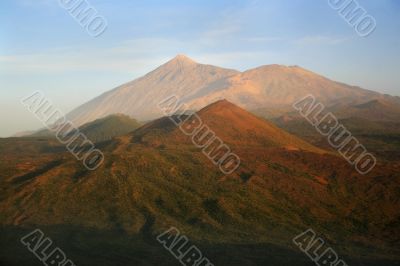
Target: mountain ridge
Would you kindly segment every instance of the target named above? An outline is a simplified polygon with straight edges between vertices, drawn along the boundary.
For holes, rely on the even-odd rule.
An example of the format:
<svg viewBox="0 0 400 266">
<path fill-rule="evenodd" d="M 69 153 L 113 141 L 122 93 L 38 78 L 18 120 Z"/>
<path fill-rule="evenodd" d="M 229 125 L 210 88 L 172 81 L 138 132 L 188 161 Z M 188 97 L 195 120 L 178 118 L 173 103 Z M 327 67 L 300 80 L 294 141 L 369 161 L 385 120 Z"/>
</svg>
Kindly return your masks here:
<svg viewBox="0 0 400 266">
<path fill-rule="evenodd" d="M 211 103 L 221 99 L 226 99 L 247 110 L 266 108 L 288 107 L 296 101 L 311 93 L 321 102 L 327 105 L 338 103 L 361 104 L 376 99 L 394 99 L 394 97 L 334 81 L 298 66 L 266 65 L 247 70 L 242 72 L 210 65 L 198 63 L 184 55 L 177 55 L 176 57 L 143 76 L 122 85 L 109 91 L 78 107 L 68 114 L 68 118 L 78 125 L 115 113 L 123 113 L 131 116 L 141 121 L 146 121 L 158 118 L 162 116 L 161 110 L 157 108 L 157 103 L 174 94 L 194 109 L 199 110 Z"/>
</svg>

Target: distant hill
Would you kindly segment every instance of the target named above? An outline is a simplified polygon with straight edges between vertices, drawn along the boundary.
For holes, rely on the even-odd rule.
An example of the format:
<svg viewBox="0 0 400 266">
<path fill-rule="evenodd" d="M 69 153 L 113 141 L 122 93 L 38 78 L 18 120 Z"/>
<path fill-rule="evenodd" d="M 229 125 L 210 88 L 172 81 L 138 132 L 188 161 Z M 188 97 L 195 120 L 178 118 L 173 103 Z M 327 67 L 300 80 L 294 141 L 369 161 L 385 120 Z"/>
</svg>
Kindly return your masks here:
<svg viewBox="0 0 400 266">
<path fill-rule="evenodd" d="M 106 140 L 109 140 L 114 137 L 123 135 L 135 130 L 142 124 L 126 115 L 120 114 L 114 114 L 116 115 L 111 115 L 101 119 L 98 119 L 92 122 L 88 123 L 84 125 L 79 128 L 81 132 L 87 136 L 90 140 L 94 142 L 98 142 Z"/>
<path fill-rule="evenodd" d="M 400 160 L 400 132 L 400 120 L 390 120 L 396 118 L 396 113 L 384 113 L 384 108 L 381 116 L 368 115 L 371 110 L 350 112 L 354 108 L 351 107 L 347 108 L 342 108 L 343 112 L 339 111 L 338 114 L 344 116 L 338 121 L 345 126 L 367 149 L 381 159 L 393 161 Z M 332 149 L 327 140 L 327 137 L 321 135 L 310 123 L 300 116 L 293 114 L 281 116 L 272 120 L 277 126 L 307 141 L 320 148 L 328 150 Z M 377 119 L 380 117 L 382 120 Z"/>
<path fill-rule="evenodd" d="M 372 121 L 393 121 L 400 122 L 400 105 L 397 101 L 386 99 L 375 99 L 370 101 L 369 101 L 358 104 L 338 105 L 331 106 L 329 109 L 337 115 L 335 116 L 342 118 L 342 119 L 354 117 Z"/>
<path fill-rule="evenodd" d="M 218 100 L 225 99 L 247 110 L 266 109 L 267 111 L 290 107 L 296 101 L 311 93 L 320 101 L 329 106 L 341 103 L 361 104 L 369 101 L 390 99 L 400 104 L 398 98 L 333 81 L 303 68 L 296 66 L 268 65 L 242 72 L 198 63 L 183 55 L 178 56 L 142 77 L 127 83 L 105 93 L 82 105 L 67 115 L 75 124 L 80 125 L 114 113 L 121 113 L 129 115 L 143 121 L 159 118 L 162 114 L 157 105 L 160 101 L 172 95 L 176 95 L 184 102 L 190 105 L 194 110 L 198 110 Z"/>
<path fill-rule="evenodd" d="M 126 115 L 120 114 L 114 114 L 103 118 L 90 122 L 79 127 L 80 132 L 84 134 L 93 142 L 99 142 L 109 140 L 114 137 L 123 135 L 128 133 L 136 129 L 142 124 Z M 32 137 L 52 137 L 54 136 L 52 132 L 46 129 L 43 129 L 29 136 Z"/>
<path fill-rule="evenodd" d="M 325 105 L 325 109 L 321 114 L 326 114 L 332 112 L 339 121 L 371 152 L 372 152 L 381 159 L 393 161 L 400 160 L 400 125 L 400 105 L 397 97 L 386 97 L 359 103 L 358 101 L 348 102 L 338 102 L 331 105 Z M 253 113 L 260 117 L 271 121 L 279 127 L 316 146 L 326 150 L 333 150 L 328 142 L 326 137 L 322 135 L 292 107 L 284 108 L 261 108 L 253 110 Z"/>
</svg>

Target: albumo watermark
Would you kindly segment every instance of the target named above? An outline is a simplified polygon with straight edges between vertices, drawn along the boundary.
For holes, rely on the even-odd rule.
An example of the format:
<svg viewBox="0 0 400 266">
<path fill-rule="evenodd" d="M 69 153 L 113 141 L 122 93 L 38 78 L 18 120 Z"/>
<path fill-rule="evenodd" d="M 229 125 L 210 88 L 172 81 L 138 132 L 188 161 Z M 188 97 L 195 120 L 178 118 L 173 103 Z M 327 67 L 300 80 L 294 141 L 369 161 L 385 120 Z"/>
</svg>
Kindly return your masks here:
<svg viewBox="0 0 400 266">
<path fill-rule="evenodd" d="M 171 228 L 157 236 L 157 241 L 160 243 L 184 266 L 214 266 L 207 257 L 205 257 L 199 249 L 194 245 L 190 244 L 187 236 L 181 234 L 177 228 L 171 226 Z"/>
<path fill-rule="evenodd" d="M 355 0 L 328 0 L 329 5 L 338 12 L 338 13 L 350 26 L 354 28 L 358 35 L 362 37 L 366 37 L 372 33 L 376 28 L 377 23 L 374 17 L 368 14 L 368 12 Z"/>
<path fill-rule="evenodd" d="M 108 25 L 107 20 L 103 16 L 99 15 L 98 11 L 86 0 L 58 0 L 61 7 L 68 11 L 69 14 L 78 22 L 81 27 L 85 29 L 88 34 L 93 37 L 97 37 L 104 33 Z"/>
<path fill-rule="evenodd" d="M 375 156 L 368 152 L 366 148 L 350 133 L 343 124 L 339 123 L 337 118 L 331 112 L 324 114 L 325 106 L 321 103 L 317 102 L 313 95 L 307 95 L 307 96 L 294 103 L 293 106 L 310 124 L 314 126 L 317 131 L 323 136 L 327 136 L 329 144 L 334 148 L 352 165 L 354 165 L 356 170 L 361 174 L 366 174 L 374 168 L 376 164 L 376 160 Z"/>
<path fill-rule="evenodd" d="M 58 265 L 67 266 L 76 266 L 71 260 L 66 257 L 66 255 L 60 248 L 53 245 L 53 241 L 49 238 L 44 236 L 44 233 L 39 229 L 35 229 L 35 230 L 26 235 L 20 239 L 21 243 L 29 249 L 44 265 L 49 266 L 60 266 Z"/>
<path fill-rule="evenodd" d="M 309 229 L 304 232 L 300 234 L 293 238 L 293 243 L 300 248 L 300 250 L 304 252 L 316 265 L 321 266 L 347 266 L 343 259 L 339 259 L 337 253 L 330 247 L 324 249 L 325 242 L 321 237 L 316 238 L 316 233 L 311 229 Z"/>
<path fill-rule="evenodd" d="M 22 99 L 21 102 L 26 108 L 36 116 L 50 132 L 54 133 L 59 142 L 66 145 L 67 150 L 71 152 L 78 160 L 82 160 L 85 167 L 89 170 L 95 170 L 101 165 L 104 160 L 104 155 L 100 150 L 95 148 L 95 146 L 79 129 L 74 126 L 72 122 L 67 120 L 64 114 L 58 109 L 54 108 L 50 100 L 45 98 L 44 93 L 37 91 L 32 94 Z"/>
<path fill-rule="evenodd" d="M 188 115 L 189 107 L 185 104 L 180 102 L 178 96 L 173 95 L 161 101 L 158 106 L 163 112 L 185 135 L 190 136 L 193 144 L 198 148 L 202 149 L 203 154 L 207 156 L 214 165 L 218 165 L 220 170 L 225 174 L 232 174 L 240 165 L 240 160 L 239 156 L 232 152 L 230 148 L 217 136 L 214 131 L 209 128 L 196 113 Z"/>
</svg>

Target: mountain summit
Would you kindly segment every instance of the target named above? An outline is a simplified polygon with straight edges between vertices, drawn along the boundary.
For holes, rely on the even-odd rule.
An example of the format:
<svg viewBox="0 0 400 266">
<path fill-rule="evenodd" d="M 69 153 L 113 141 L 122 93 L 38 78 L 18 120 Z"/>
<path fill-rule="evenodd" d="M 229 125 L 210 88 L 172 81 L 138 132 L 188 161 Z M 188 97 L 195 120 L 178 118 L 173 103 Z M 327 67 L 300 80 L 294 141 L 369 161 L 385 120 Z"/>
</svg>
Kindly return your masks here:
<svg viewBox="0 0 400 266">
<path fill-rule="evenodd" d="M 183 54 L 177 56 L 146 75 L 103 94 L 75 109 L 68 116 L 77 126 L 116 113 L 122 113 L 143 121 L 157 118 L 163 116 L 156 104 L 172 95 L 179 97 L 181 101 L 189 104 L 194 109 L 198 110 L 220 99 L 226 99 L 248 110 L 254 110 L 260 108 L 290 106 L 297 100 L 308 94 L 313 94 L 320 101 L 328 105 L 340 102 L 362 103 L 375 99 L 385 97 L 381 94 L 333 81 L 297 66 L 268 65 L 249 70 L 244 72 L 198 63 Z"/>
<path fill-rule="evenodd" d="M 178 55 L 174 57 L 174 58 L 162 65 L 159 69 L 161 68 L 165 70 L 170 70 L 168 71 L 174 72 L 179 71 L 179 70 L 184 72 L 197 67 L 202 64 L 198 63 L 187 56 L 182 54 L 178 54 Z"/>
<path fill-rule="evenodd" d="M 209 65 L 200 64 L 183 55 L 178 55 L 173 59 L 162 65 L 156 69 L 142 77 L 109 91 L 84 104 L 71 112 L 68 116 L 75 124 L 80 125 L 111 114 L 118 113 L 126 114 L 139 120 L 150 120 L 162 116 L 161 110 L 156 106 L 159 102 L 172 95 L 175 95 L 183 99 L 191 97 L 204 91 L 211 91 L 219 87 L 216 83 L 229 77 L 238 74 L 239 72 L 232 70 Z"/>
<path fill-rule="evenodd" d="M 173 63 L 190 64 L 198 64 L 198 63 L 194 61 L 194 60 L 183 54 L 178 54 L 178 55 L 173 58 L 173 59 L 168 62 Z"/>
</svg>

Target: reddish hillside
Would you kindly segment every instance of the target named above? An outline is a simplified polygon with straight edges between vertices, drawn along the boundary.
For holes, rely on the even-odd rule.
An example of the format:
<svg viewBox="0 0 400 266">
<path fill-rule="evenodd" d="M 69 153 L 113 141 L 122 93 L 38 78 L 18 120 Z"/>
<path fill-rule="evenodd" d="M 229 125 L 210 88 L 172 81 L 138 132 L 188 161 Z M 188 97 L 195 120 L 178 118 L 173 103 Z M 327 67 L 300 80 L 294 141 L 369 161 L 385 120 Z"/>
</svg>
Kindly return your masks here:
<svg viewBox="0 0 400 266">
<path fill-rule="evenodd" d="M 324 153 L 324 151 L 315 147 L 308 143 L 288 133 L 269 122 L 259 118 L 245 110 L 225 100 L 220 100 L 204 108 L 197 113 L 203 124 L 213 131 L 223 142 L 234 146 L 247 147 L 278 147 L 290 150 L 304 150 L 319 153 Z M 180 129 L 175 126 L 169 118 L 165 117 L 148 124 L 134 132 L 134 141 L 140 141 L 155 144 L 163 144 L 165 145 L 179 143 L 184 143 L 188 144 L 192 141 L 182 133 Z M 184 123 L 192 123 L 196 119 L 192 117 Z"/>
</svg>

